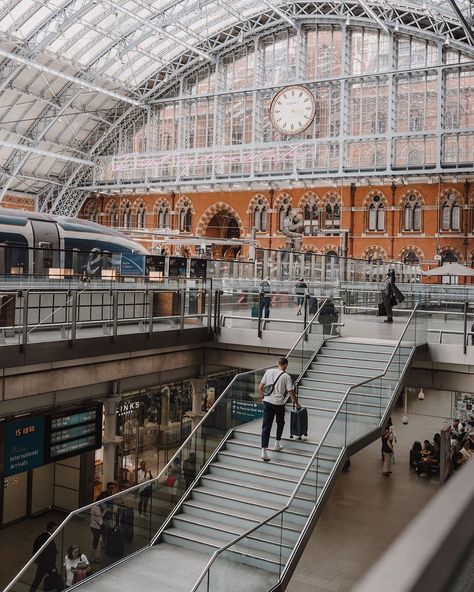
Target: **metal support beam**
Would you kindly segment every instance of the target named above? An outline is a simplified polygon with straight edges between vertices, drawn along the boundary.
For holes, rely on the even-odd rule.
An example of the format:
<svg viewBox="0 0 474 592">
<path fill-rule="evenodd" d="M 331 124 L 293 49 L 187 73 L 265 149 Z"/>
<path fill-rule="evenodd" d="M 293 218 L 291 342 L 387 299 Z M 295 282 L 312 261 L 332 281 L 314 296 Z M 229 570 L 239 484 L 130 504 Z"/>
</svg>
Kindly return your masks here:
<svg viewBox="0 0 474 592">
<path fill-rule="evenodd" d="M 457 4 L 456 0 L 448 0 L 449 3 L 461 22 L 461 23 L 466 34 L 474 44 L 474 33 L 473 29 L 466 19 L 463 13 Z"/>
<path fill-rule="evenodd" d="M 76 163 L 77 164 L 89 166 L 94 166 L 95 164 L 93 161 L 81 159 L 75 157 L 69 156 L 59 153 L 52 152 L 40 149 L 25 145 L 16 144 L 0 140 L 0 145 L 15 150 L 31 153 L 37 154 L 43 156 Z"/>
<path fill-rule="evenodd" d="M 284 20 L 291 26 L 296 29 L 296 24 L 287 14 L 277 7 L 270 1 L 272 0 L 262 0 L 262 3 L 273 10 L 278 16 Z"/>
<path fill-rule="evenodd" d="M 199 55 L 209 61 L 214 62 L 215 60 L 213 57 L 174 35 L 166 30 L 143 18 L 137 14 L 112 0 L 102 0 L 102 2 L 138 21 L 144 26 L 155 31 L 161 35 L 170 39 L 176 43 Z"/>
<path fill-rule="evenodd" d="M 112 91 L 110 91 L 99 86 L 76 77 L 67 75 L 63 72 L 53 69 L 19 55 L 4 50 L 0 48 L 0 56 L 4 57 L 28 67 L 29 67 L 67 81 L 92 91 L 112 97 L 116 100 L 125 102 L 136 106 L 140 106 L 141 102 Z"/>
<path fill-rule="evenodd" d="M 379 24 L 383 29 L 386 33 L 390 33 L 390 29 L 376 14 L 373 10 L 365 1 L 366 0 L 359 0 L 359 4 L 363 7 L 367 14 Z"/>
</svg>

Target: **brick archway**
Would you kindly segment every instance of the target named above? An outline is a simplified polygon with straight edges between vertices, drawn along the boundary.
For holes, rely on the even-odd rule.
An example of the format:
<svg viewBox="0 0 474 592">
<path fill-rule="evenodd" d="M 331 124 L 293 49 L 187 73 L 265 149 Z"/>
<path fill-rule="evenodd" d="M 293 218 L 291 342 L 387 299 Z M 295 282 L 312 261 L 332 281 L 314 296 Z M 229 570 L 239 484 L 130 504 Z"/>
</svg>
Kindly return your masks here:
<svg viewBox="0 0 474 592">
<path fill-rule="evenodd" d="M 225 213 L 231 216 L 236 220 L 240 233 L 240 237 L 245 237 L 245 228 L 239 215 L 234 208 L 225 202 L 219 201 L 208 208 L 202 215 L 197 225 L 196 232 L 197 236 L 205 236 L 205 234 L 209 224 L 213 217 L 220 213 Z"/>
</svg>

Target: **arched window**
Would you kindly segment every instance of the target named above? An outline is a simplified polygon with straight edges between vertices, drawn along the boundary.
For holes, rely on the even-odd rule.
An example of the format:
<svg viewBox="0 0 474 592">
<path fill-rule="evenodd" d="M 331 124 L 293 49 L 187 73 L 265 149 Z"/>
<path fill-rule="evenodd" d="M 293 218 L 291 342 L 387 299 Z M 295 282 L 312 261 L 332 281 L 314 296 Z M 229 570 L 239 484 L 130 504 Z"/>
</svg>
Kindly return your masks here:
<svg viewBox="0 0 474 592">
<path fill-rule="evenodd" d="M 259 198 L 254 208 L 254 224 L 256 231 L 261 232 L 267 232 L 267 222 L 268 214 L 264 198 Z"/>
<path fill-rule="evenodd" d="M 132 214 L 131 203 L 127 202 L 124 209 L 123 218 L 123 228 L 127 229 L 131 227 L 132 219 Z"/>
<path fill-rule="evenodd" d="M 412 194 L 407 197 L 404 207 L 403 214 L 403 231 L 421 231 L 421 205 L 419 199 L 415 194 Z"/>
<path fill-rule="evenodd" d="M 336 229 L 340 228 L 341 210 L 340 201 L 338 197 L 334 196 L 331 196 L 327 199 L 324 211 L 325 217 L 324 224 L 326 229 Z"/>
<path fill-rule="evenodd" d="M 372 199 L 368 206 L 368 231 L 385 231 L 385 211 L 383 202 L 381 196 L 375 195 Z"/>
<path fill-rule="evenodd" d="M 410 265 L 414 265 L 419 264 L 420 261 L 418 255 L 413 251 L 408 251 L 404 254 L 403 259 L 403 263 Z"/>
<path fill-rule="evenodd" d="M 191 205 L 189 201 L 185 200 L 180 208 L 178 216 L 179 226 L 179 232 L 191 232 L 192 226 L 192 212 Z"/>
<path fill-rule="evenodd" d="M 442 264 L 447 263 L 453 263 L 458 262 L 458 258 L 454 252 L 450 250 L 449 250 L 442 253 L 441 258 L 441 262 Z"/>
<path fill-rule="evenodd" d="M 457 197 L 453 192 L 444 198 L 441 204 L 441 230 L 446 231 L 459 231 L 461 223 L 461 208 Z"/>
<path fill-rule="evenodd" d="M 137 228 L 141 229 L 145 228 L 146 224 L 146 210 L 145 206 L 143 202 L 141 202 L 137 210 Z"/>
<path fill-rule="evenodd" d="M 162 229 L 170 227 L 170 213 L 168 205 L 164 200 L 159 206 L 159 207 L 155 209 L 154 224 L 155 228 Z"/>
<path fill-rule="evenodd" d="M 286 217 L 290 214 L 291 210 L 291 205 L 290 198 L 286 197 L 282 199 L 281 204 L 278 210 L 278 229 L 281 233 L 284 229 L 284 221 Z"/>
</svg>

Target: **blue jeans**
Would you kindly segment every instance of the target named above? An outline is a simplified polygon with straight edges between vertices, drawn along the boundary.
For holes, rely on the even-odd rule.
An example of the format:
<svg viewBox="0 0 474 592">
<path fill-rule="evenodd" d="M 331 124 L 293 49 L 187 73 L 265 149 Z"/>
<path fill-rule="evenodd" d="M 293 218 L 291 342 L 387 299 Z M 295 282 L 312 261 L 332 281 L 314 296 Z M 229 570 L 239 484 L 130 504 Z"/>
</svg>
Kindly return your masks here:
<svg viewBox="0 0 474 592">
<path fill-rule="evenodd" d="M 269 318 L 270 311 L 271 297 L 269 296 L 263 296 L 265 297 L 261 297 L 261 308 L 265 319 Z"/>
</svg>

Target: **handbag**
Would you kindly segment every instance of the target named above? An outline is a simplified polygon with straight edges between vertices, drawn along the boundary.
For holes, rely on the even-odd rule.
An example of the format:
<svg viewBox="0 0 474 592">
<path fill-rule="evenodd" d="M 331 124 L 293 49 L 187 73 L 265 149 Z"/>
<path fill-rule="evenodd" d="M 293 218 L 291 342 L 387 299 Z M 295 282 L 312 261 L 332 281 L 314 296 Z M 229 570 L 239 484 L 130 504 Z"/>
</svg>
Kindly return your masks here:
<svg viewBox="0 0 474 592">
<path fill-rule="evenodd" d="M 390 458 L 390 464 L 393 465 L 395 464 L 395 458 L 394 453 L 391 453 Z"/>
<path fill-rule="evenodd" d="M 387 316 L 387 313 L 386 308 L 383 302 L 379 302 L 381 303 L 378 303 L 378 311 L 377 316 Z"/>
<path fill-rule="evenodd" d="M 165 482 L 166 486 L 170 487 L 171 488 L 175 485 L 177 478 L 173 475 L 169 475 L 166 480 Z"/>
<path fill-rule="evenodd" d="M 87 578 L 91 570 L 90 565 L 82 564 L 84 563 L 79 563 L 77 567 L 75 568 L 72 583 L 75 584 Z"/>
</svg>

